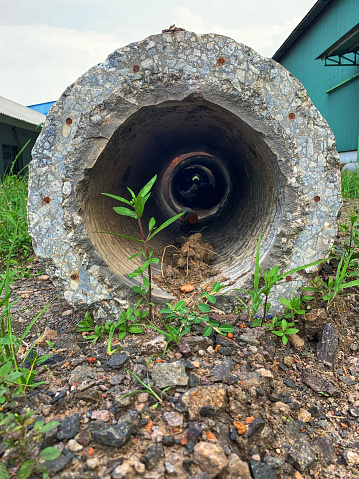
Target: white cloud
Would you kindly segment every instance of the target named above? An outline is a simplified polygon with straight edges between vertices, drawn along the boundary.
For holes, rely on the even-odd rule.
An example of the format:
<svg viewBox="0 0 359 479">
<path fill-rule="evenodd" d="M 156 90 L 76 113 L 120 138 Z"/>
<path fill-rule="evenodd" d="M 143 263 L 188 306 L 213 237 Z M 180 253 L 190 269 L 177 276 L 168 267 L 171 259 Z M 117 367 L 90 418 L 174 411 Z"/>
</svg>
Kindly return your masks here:
<svg viewBox="0 0 359 479">
<path fill-rule="evenodd" d="M 60 28 L 43 25 L 29 25 L 25 26 L 3 26 L 0 30 L 0 62 L 3 72 L 0 78 L 0 89 L 1 95 L 19 103 L 28 104 L 56 100 L 65 88 L 93 65 L 102 61 L 115 49 L 125 44 L 117 36 L 89 31 L 79 31 L 67 28 Z"/>
</svg>

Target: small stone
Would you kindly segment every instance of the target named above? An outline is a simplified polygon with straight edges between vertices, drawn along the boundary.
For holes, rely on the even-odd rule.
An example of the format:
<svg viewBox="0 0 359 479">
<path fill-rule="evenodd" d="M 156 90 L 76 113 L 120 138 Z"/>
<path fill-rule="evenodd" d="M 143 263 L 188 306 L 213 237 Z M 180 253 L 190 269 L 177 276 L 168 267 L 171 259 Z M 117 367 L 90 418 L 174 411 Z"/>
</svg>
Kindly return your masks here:
<svg viewBox="0 0 359 479">
<path fill-rule="evenodd" d="M 293 379 L 289 378 L 283 378 L 283 383 L 290 388 L 295 389 L 297 389 L 297 385 L 294 381 Z"/>
<path fill-rule="evenodd" d="M 194 460 L 204 472 L 207 472 L 211 478 L 215 478 L 220 472 L 228 466 L 228 460 L 225 454 L 221 448 L 215 444 L 211 443 L 200 442 L 195 446 L 193 456 Z"/>
<path fill-rule="evenodd" d="M 51 405 L 43 405 L 41 409 L 41 412 L 44 417 L 50 416 L 49 415 L 50 413 L 52 408 Z"/>
<path fill-rule="evenodd" d="M 213 381 L 222 381 L 224 377 L 228 375 L 231 371 L 233 366 L 233 362 L 231 358 L 229 358 L 216 365 L 211 369 L 209 374 L 212 378 Z"/>
<path fill-rule="evenodd" d="M 273 378 L 273 375 L 271 371 L 264 368 L 260 368 L 256 370 L 258 371 L 257 372 L 262 376 L 268 378 Z"/>
<path fill-rule="evenodd" d="M 313 445 L 318 453 L 319 459 L 323 467 L 327 467 L 327 466 L 335 461 L 335 451 L 334 447 L 333 442 L 328 436 L 318 436 L 313 440 Z"/>
<path fill-rule="evenodd" d="M 137 399 L 137 401 L 140 403 L 146 403 L 148 401 L 149 397 L 149 393 L 146 393 L 145 392 L 138 394 Z"/>
<path fill-rule="evenodd" d="M 73 452 L 77 452 L 83 449 L 83 446 L 80 444 L 74 439 L 70 439 L 66 447 L 71 451 Z"/>
<path fill-rule="evenodd" d="M 188 441 L 185 447 L 186 447 L 186 449 L 189 453 L 193 453 L 194 452 L 195 442 L 190 440 L 191 441 Z"/>
<path fill-rule="evenodd" d="M 329 394 L 329 396 L 340 397 L 340 391 L 330 382 L 319 376 L 317 376 L 306 371 L 304 371 L 302 375 L 302 382 L 308 386 L 316 392 L 319 392 Z"/>
<path fill-rule="evenodd" d="M 100 420 L 104 422 L 108 422 L 111 418 L 111 416 L 108 410 L 96 410 L 92 412 L 91 419 L 96 420 Z"/>
<path fill-rule="evenodd" d="M 40 275 L 42 276 L 39 276 L 36 278 L 40 281 L 47 281 L 49 279 L 49 275 Z"/>
<path fill-rule="evenodd" d="M 159 445 L 155 444 L 157 445 L 152 445 L 148 447 L 146 452 L 144 456 L 142 456 L 140 460 L 145 466 L 147 470 L 150 470 L 154 468 L 158 462 L 162 454 L 162 451 Z"/>
<path fill-rule="evenodd" d="M 194 388 L 198 383 L 198 377 L 196 375 L 192 374 L 190 374 L 189 377 L 189 384 L 188 384 L 190 388 Z"/>
<path fill-rule="evenodd" d="M 188 343 L 184 337 L 182 337 L 178 346 L 178 350 L 183 356 L 187 358 L 188 357 L 192 354 Z"/>
<path fill-rule="evenodd" d="M 260 462 L 261 460 L 261 456 L 258 454 L 254 454 L 253 456 L 252 454 L 252 459 L 253 461 L 257 461 Z"/>
<path fill-rule="evenodd" d="M 53 476 L 62 470 L 71 462 L 74 457 L 74 453 L 70 451 L 66 451 L 64 448 L 63 454 L 60 455 L 60 456 L 53 460 L 48 460 L 44 462 L 45 467 L 47 468 L 50 474 L 50 476 Z"/>
<path fill-rule="evenodd" d="M 120 353 L 116 353 L 112 355 L 111 355 L 110 359 L 106 362 L 105 366 L 108 368 L 113 369 L 119 369 L 122 367 L 129 361 L 130 357 L 128 354 L 122 352 Z"/>
<path fill-rule="evenodd" d="M 358 453 L 351 450 L 346 450 L 343 454 L 343 456 L 348 466 L 351 467 L 359 465 L 359 455 Z"/>
<path fill-rule="evenodd" d="M 170 436 L 172 435 L 163 437 L 162 442 L 163 446 L 168 447 L 174 446 L 175 442 L 174 436 Z"/>
<path fill-rule="evenodd" d="M 187 436 L 190 442 L 192 440 L 194 441 L 198 440 L 197 439 L 201 434 L 203 430 L 203 426 L 200 423 L 196 422 L 189 422 L 188 426 L 187 435 Z"/>
<path fill-rule="evenodd" d="M 248 440 L 249 440 L 259 435 L 263 430 L 265 426 L 265 420 L 261 417 L 257 417 L 248 425 L 247 436 Z"/>
<path fill-rule="evenodd" d="M 227 346 L 228 347 L 224 346 L 226 347 L 222 347 L 219 349 L 219 353 L 224 356 L 228 356 L 232 354 L 233 350 L 232 348 Z"/>
<path fill-rule="evenodd" d="M 312 416 L 311 415 L 308 411 L 304 409 L 300 409 L 300 411 L 298 413 L 298 420 L 300 420 L 306 423 L 308 423 L 311 419 Z"/>
<path fill-rule="evenodd" d="M 253 387 L 257 388 L 262 386 L 264 382 L 264 379 L 262 375 L 257 372 L 242 372 L 238 374 L 237 375 L 243 389 L 249 389 Z"/>
<path fill-rule="evenodd" d="M 177 361 L 170 363 L 155 363 L 153 367 L 152 374 L 152 379 L 155 386 L 161 389 L 168 387 L 175 386 L 187 386 L 188 382 L 188 377 L 185 371 L 183 361 Z"/>
<path fill-rule="evenodd" d="M 76 441 L 83 446 L 86 447 L 90 445 L 92 441 L 92 437 L 90 431 L 87 429 L 85 429 L 77 434 L 75 438 Z"/>
<path fill-rule="evenodd" d="M 60 442 L 64 439 L 71 439 L 75 437 L 79 430 L 80 424 L 79 418 L 79 414 L 77 413 L 65 419 L 60 425 L 59 425 L 57 434 L 57 438 Z"/>
<path fill-rule="evenodd" d="M 238 337 L 238 340 L 252 345 L 259 345 L 260 343 L 253 334 L 244 333 Z"/>
<path fill-rule="evenodd" d="M 200 416 L 205 417 L 214 417 L 218 414 L 217 413 L 214 407 L 210 405 L 206 406 L 203 406 L 200 410 L 199 412 Z"/>
<path fill-rule="evenodd" d="M 122 479 L 135 477 L 133 475 L 134 472 L 132 466 L 131 461 L 126 461 L 120 465 L 115 468 L 112 472 L 111 477 L 113 479 Z"/>
<path fill-rule="evenodd" d="M 352 405 L 351 404 L 348 408 L 349 413 L 352 417 L 357 418 L 359 417 L 359 408 L 356 407 Z"/>
<path fill-rule="evenodd" d="M 302 472 L 311 467 L 316 460 L 316 456 L 315 452 L 306 439 L 300 436 L 299 436 L 293 445 L 288 452 L 287 461 L 293 464 L 295 468 Z"/>
<path fill-rule="evenodd" d="M 271 467 L 264 463 L 252 460 L 251 460 L 249 464 L 250 464 L 250 468 L 253 478 L 254 479 L 275 479 L 275 475 Z"/>
<path fill-rule="evenodd" d="M 120 373 L 118 374 L 113 376 L 110 381 L 110 384 L 113 386 L 121 384 L 125 378 L 125 374 L 124 373 Z"/>
<path fill-rule="evenodd" d="M 118 448 L 122 447 L 130 441 L 131 435 L 131 426 L 126 422 L 122 422 L 116 425 L 108 427 L 103 423 L 98 423 L 94 422 L 91 429 L 93 439 L 95 443 Z"/>
<path fill-rule="evenodd" d="M 170 475 L 174 475 L 177 474 L 177 470 L 176 469 L 170 462 L 166 461 L 164 463 L 165 468 L 165 472 Z"/>
<path fill-rule="evenodd" d="M 202 386 L 192 389 L 185 393 L 182 397 L 182 402 L 188 407 L 189 417 L 190 421 L 196 420 L 199 416 L 200 411 L 203 406 L 212 406 L 217 412 L 225 407 L 226 403 L 227 396 L 226 391 L 223 387 L 214 385 L 212 386 Z"/>
<path fill-rule="evenodd" d="M 294 361 L 292 357 L 290 356 L 286 356 L 283 360 L 284 364 L 288 367 L 292 367 Z"/>
<path fill-rule="evenodd" d="M 318 344 L 316 353 L 318 360 L 322 362 L 329 367 L 333 367 L 338 350 L 339 340 L 337 332 L 335 327 L 333 323 L 329 322 L 324 326 L 321 339 Z"/>
<path fill-rule="evenodd" d="M 95 377 L 95 372 L 94 368 L 93 368 L 88 365 L 80 365 L 73 369 L 69 377 L 68 384 L 71 385 L 75 383 L 80 383 L 80 384 L 86 380 L 91 379 Z"/>
<path fill-rule="evenodd" d="M 213 353 L 214 355 L 215 351 L 213 347 L 211 346 L 210 346 L 207 348 L 207 352 L 212 355 Z"/>
<path fill-rule="evenodd" d="M 94 470 L 99 464 L 99 460 L 95 457 L 87 459 L 86 464 L 89 469 Z"/>
<path fill-rule="evenodd" d="M 284 461 L 282 458 L 269 456 L 265 456 L 263 460 L 263 462 L 264 462 L 273 469 L 279 468 L 283 465 Z"/>
<path fill-rule="evenodd" d="M 357 381 L 355 379 L 343 376 L 339 378 L 345 385 L 350 386 L 357 384 Z"/>
<path fill-rule="evenodd" d="M 165 412 L 163 415 L 164 420 L 165 420 L 170 427 L 178 427 L 182 425 L 183 423 L 183 415 L 177 412 Z"/>
<path fill-rule="evenodd" d="M 237 454 L 231 453 L 228 458 L 228 466 L 225 473 L 225 479 L 252 479 L 248 464 L 240 459 Z"/>
<path fill-rule="evenodd" d="M 71 310 L 65 310 L 62 314 L 63 318 L 64 317 L 70 316 L 73 312 L 73 310 L 69 309 Z"/>
<path fill-rule="evenodd" d="M 205 351 L 201 349 L 198 351 L 198 355 L 202 357 L 205 355 Z"/>
</svg>

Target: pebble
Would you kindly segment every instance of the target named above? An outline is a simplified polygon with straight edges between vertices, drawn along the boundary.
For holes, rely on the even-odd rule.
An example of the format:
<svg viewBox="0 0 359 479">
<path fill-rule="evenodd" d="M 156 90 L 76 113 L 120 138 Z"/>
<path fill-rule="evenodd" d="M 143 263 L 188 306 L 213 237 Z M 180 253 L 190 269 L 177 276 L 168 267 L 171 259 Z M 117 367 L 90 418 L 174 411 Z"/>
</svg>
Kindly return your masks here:
<svg viewBox="0 0 359 479">
<path fill-rule="evenodd" d="M 142 456 L 140 460 L 145 466 L 147 470 L 150 470 L 154 468 L 162 455 L 162 451 L 159 445 L 155 444 L 157 445 L 150 445 L 147 449 L 146 453 Z"/>
<path fill-rule="evenodd" d="M 194 460 L 204 472 L 207 472 L 211 478 L 215 478 L 220 472 L 228 466 L 228 460 L 225 454 L 221 448 L 217 444 L 202 442 L 200 442 L 195 446 L 193 456 Z"/>
<path fill-rule="evenodd" d="M 356 452 L 350 450 L 346 450 L 345 452 L 344 450 L 343 456 L 348 466 L 350 467 L 354 466 L 359 465 L 359 454 Z"/>
<path fill-rule="evenodd" d="M 61 441 L 61 440 L 66 439 L 70 439 L 74 438 L 79 431 L 80 423 L 79 418 L 79 414 L 77 413 L 65 419 L 58 427 L 57 438 L 57 439 Z"/>
<path fill-rule="evenodd" d="M 96 420 L 100 420 L 104 422 L 108 422 L 111 418 L 110 412 L 107 410 L 94 410 L 91 415 L 91 419 Z"/>
<path fill-rule="evenodd" d="M 172 386 L 187 386 L 188 382 L 188 376 L 185 371 L 185 367 L 183 361 L 177 361 L 170 363 L 155 363 L 153 366 L 152 375 L 152 379 L 155 386 L 161 389 Z"/>
<path fill-rule="evenodd" d="M 176 469 L 170 462 L 166 461 L 165 462 L 164 464 L 165 468 L 165 472 L 170 475 L 173 475 L 177 474 L 177 470 Z"/>
<path fill-rule="evenodd" d="M 184 420 L 183 415 L 177 412 L 165 412 L 163 415 L 164 420 L 165 420 L 170 427 L 178 427 L 182 425 Z"/>
<path fill-rule="evenodd" d="M 198 418 L 200 411 L 203 406 L 212 406 L 217 411 L 222 410 L 225 406 L 227 398 L 227 394 L 225 389 L 220 386 L 213 385 L 211 386 L 200 386 L 196 388 L 191 389 L 184 394 L 182 398 L 182 402 L 187 406 L 189 414 L 190 422 Z"/>
<path fill-rule="evenodd" d="M 149 397 L 149 393 L 144 392 L 137 394 L 137 401 L 140 403 L 146 403 L 148 401 Z"/>
<path fill-rule="evenodd" d="M 83 446 L 80 444 L 74 439 L 70 439 L 66 447 L 71 451 L 73 452 L 77 452 L 83 449 Z"/>
<path fill-rule="evenodd" d="M 299 413 L 298 414 L 298 420 L 300 420 L 306 423 L 308 423 L 311 419 L 312 416 L 311 415 L 308 411 L 304 409 L 300 409 Z"/>
</svg>

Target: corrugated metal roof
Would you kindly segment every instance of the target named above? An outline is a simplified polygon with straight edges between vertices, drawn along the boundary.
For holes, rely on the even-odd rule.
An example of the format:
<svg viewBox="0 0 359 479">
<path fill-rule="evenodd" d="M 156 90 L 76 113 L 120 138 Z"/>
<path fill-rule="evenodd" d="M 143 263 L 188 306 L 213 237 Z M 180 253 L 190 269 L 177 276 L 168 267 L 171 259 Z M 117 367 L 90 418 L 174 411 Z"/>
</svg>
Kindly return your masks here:
<svg viewBox="0 0 359 479">
<path fill-rule="evenodd" d="M 32 125 L 38 125 L 45 120 L 46 116 L 40 113 L 18 103 L 12 101 L 0 96 L 0 114 L 28 123 Z"/>
<path fill-rule="evenodd" d="M 359 23 L 339 39 L 327 49 L 316 58 L 322 60 L 325 58 L 330 56 L 343 55 L 347 53 L 351 53 L 358 52 L 359 48 Z"/>
<path fill-rule="evenodd" d="M 289 50 L 292 45 L 302 34 L 325 8 L 331 3 L 337 0 L 318 0 L 307 14 L 303 19 L 284 42 L 275 53 L 272 57 L 277 63 L 283 55 Z"/>
</svg>

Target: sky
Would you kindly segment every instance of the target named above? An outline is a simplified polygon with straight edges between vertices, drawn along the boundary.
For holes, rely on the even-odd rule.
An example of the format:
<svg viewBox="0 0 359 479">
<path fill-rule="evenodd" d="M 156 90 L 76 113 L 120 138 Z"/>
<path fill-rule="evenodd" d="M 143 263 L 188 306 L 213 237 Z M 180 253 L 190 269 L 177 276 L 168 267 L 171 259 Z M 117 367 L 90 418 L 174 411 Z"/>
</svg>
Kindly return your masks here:
<svg viewBox="0 0 359 479">
<path fill-rule="evenodd" d="M 255 49 L 264 56 L 272 56 L 283 42 L 316 2 L 314 0 L 110 0 L 0 0 L 0 96 L 25 105 L 57 100 L 65 89 L 92 66 L 103 61 L 111 52 L 132 42 L 142 40 L 150 35 L 159 33 L 173 24 L 197 33 L 216 33 L 228 36 Z"/>
</svg>

